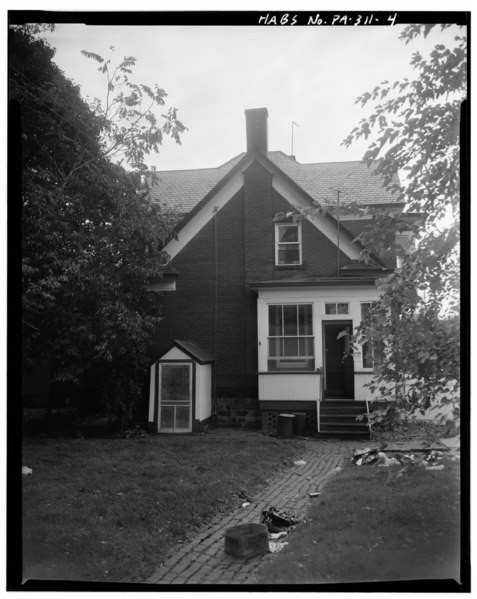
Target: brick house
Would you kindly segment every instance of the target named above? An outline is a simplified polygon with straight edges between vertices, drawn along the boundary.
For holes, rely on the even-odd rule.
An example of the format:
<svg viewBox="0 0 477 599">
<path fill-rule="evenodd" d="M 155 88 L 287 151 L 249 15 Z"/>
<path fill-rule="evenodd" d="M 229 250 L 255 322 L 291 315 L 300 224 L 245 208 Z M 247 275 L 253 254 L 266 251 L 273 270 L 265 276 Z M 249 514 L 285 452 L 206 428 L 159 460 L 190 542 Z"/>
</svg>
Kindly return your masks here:
<svg viewBox="0 0 477 599">
<path fill-rule="evenodd" d="M 151 369 L 149 424 L 152 431 L 176 432 L 199 431 L 210 418 L 221 424 L 261 424 L 264 429 L 275 430 L 279 413 L 305 413 L 308 426 L 324 434 L 341 430 L 344 434 L 360 426 L 353 415 L 345 428 L 343 416 L 365 410 L 369 393 L 363 386 L 372 376 L 372 357 L 366 347 L 344 359 L 346 336 L 338 336 L 343 330 L 351 333 L 361 320 L 368 305 L 378 297 L 375 282 L 394 266 L 373 257 L 368 265 L 360 261 L 362 246 L 354 239 L 366 222 L 356 216 L 340 215 L 336 203 L 340 190 L 348 201 L 385 206 L 392 211 L 401 212 L 404 206 L 402 199 L 384 189 L 378 177 L 361 162 L 302 164 L 281 152 L 268 150 L 266 108 L 246 110 L 246 151 L 217 168 L 193 170 L 156 172 L 150 191 L 153 200 L 166 208 L 173 207 L 184 215 L 166 249 L 171 259 L 155 289 L 162 292 L 163 318 L 151 350 L 155 362 Z M 316 207 L 329 205 L 331 210 L 318 213 Z"/>
</svg>

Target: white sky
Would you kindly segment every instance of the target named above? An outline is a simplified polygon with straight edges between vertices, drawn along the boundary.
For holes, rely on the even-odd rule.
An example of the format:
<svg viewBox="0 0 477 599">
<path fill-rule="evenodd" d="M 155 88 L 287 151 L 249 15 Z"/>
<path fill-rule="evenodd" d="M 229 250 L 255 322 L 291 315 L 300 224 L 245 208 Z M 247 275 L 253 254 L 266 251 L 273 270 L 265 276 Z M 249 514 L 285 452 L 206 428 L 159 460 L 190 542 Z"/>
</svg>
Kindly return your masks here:
<svg viewBox="0 0 477 599">
<path fill-rule="evenodd" d="M 291 153 L 291 121 L 300 125 L 294 128 L 294 154 L 301 163 L 360 160 L 370 142 L 364 142 L 347 149 L 339 144 L 366 113 L 354 103 L 356 97 L 386 79 L 391 80 L 411 76 L 410 59 L 414 51 L 426 52 L 441 40 L 451 38 L 459 31 L 455 28 L 441 32 L 437 27 L 426 40 L 419 39 L 407 46 L 397 38 L 403 26 L 385 27 L 303 27 L 165 26 L 88 26 L 77 24 L 59 24 L 48 40 L 57 49 L 55 60 L 66 75 L 80 85 L 83 96 L 104 97 L 105 86 L 95 62 L 80 55 L 82 48 L 108 57 L 110 45 L 115 47 L 115 61 L 129 54 L 138 58 L 133 80 L 149 85 L 156 83 L 168 93 L 168 103 L 179 108 L 179 117 L 189 130 L 185 132 L 180 146 L 167 139 L 159 155 L 150 155 L 145 162 L 161 170 L 218 166 L 245 150 L 245 108 L 267 107 L 269 112 L 269 149 Z"/>
</svg>

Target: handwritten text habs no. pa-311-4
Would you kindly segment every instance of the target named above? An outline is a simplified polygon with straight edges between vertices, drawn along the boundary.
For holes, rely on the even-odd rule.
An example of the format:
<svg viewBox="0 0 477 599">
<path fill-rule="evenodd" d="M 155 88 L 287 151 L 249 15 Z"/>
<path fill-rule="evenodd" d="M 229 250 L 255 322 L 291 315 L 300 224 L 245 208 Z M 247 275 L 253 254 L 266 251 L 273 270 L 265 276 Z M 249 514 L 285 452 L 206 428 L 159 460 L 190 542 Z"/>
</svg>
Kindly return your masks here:
<svg viewBox="0 0 477 599">
<path fill-rule="evenodd" d="M 377 25 L 392 26 L 396 23 L 397 13 L 339 13 L 341 14 L 331 13 L 298 14 L 284 13 L 277 14 L 269 13 L 258 16 L 258 25 L 280 25 L 289 26 L 298 25 L 321 26 L 358 26 Z"/>
</svg>

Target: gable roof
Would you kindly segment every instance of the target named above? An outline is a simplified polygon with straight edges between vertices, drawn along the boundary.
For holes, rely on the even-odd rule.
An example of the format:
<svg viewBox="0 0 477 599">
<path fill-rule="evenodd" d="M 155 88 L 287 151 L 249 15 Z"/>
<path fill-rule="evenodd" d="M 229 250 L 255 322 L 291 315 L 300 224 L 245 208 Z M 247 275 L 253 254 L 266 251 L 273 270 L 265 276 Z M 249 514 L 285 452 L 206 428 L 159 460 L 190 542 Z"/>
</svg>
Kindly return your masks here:
<svg viewBox="0 0 477 599">
<path fill-rule="evenodd" d="M 366 164 L 360 161 L 302 164 L 280 151 L 267 152 L 267 158 L 300 187 L 316 202 L 321 205 L 331 206 L 336 204 L 337 188 L 341 191 L 340 199 L 343 203 L 356 202 L 363 205 L 374 204 L 398 204 L 404 201 L 398 194 L 393 194 L 382 186 L 382 180 L 374 174 L 375 166 L 368 168 Z M 152 175 L 148 176 L 151 199 L 165 209 L 173 209 L 182 214 L 186 214 L 193 210 L 197 205 L 244 157 L 246 153 L 242 153 L 216 168 L 166 171 L 157 171 L 152 182 Z M 399 183 L 397 175 L 394 183 Z"/>
<path fill-rule="evenodd" d="M 243 184 L 243 173 L 254 161 L 258 162 L 273 175 L 272 185 L 277 192 L 289 202 L 291 206 L 301 206 L 304 210 L 313 205 L 313 197 L 290 177 L 269 158 L 269 153 L 251 151 L 240 155 L 228 163 L 226 173 L 195 205 L 178 223 L 173 234 L 164 248 L 172 260 L 180 252 L 197 233 L 215 214 L 226 203 L 239 191 Z M 321 214 L 309 214 L 305 217 L 329 239 L 336 240 L 337 219 L 329 212 Z M 359 258 L 363 248 L 360 242 L 342 225 L 342 242 L 340 249 L 351 259 Z M 384 266 L 377 256 L 372 255 L 370 259 L 380 267 Z M 171 204 L 162 203 L 167 207 Z"/>
<path fill-rule="evenodd" d="M 204 196 L 214 188 L 217 183 L 226 176 L 246 153 L 242 153 L 216 168 L 193 169 L 187 170 L 156 171 L 153 177 L 150 173 L 148 180 L 151 199 L 162 207 L 176 210 L 181 214 L 188 214 L 202 200 Z"/>
<path fill-rule="evenodd" d="M 279 152 L 269 152 L 268 158 L 309 194 L 315 202 L 325 206 L 331 206 L 336 204 L 337 190 L 340 190 L 340 203 L 347 203 L 356 202 L 360 205 L 398 203 L 403 201 L 402 197 L 387 190 L 383 185 L 383 179 L 376 175 L 376 163 L 368 168 L 367 164 L 361 161 L 300 164 L 292 157 Z M 397 174 L 392 183 L 400 184 Z"/>
<path fill-rule="evenodd" d="M 172 347 L 176 346 L 188 355 L 193 359 L 201 364 L 206 364 L 214 362 L 213 356 L 208 352 L 202 348 L 196 343 L 192 341 L 188 340 L 179 340 L 175 339 Z"/>
</svg>

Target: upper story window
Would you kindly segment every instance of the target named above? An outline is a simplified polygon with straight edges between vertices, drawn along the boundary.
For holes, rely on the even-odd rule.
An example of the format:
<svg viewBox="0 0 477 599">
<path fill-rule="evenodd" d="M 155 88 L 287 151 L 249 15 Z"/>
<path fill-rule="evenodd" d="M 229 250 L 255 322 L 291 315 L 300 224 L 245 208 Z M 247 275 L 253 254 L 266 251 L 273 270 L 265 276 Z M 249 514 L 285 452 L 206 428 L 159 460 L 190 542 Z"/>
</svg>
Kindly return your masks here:
<svg viewBox="0 0 477 599">
<path fill-rule="evenodd" d="M 275 223 L 275 264 L 280 266 L 291 265 L 302 265 L 302 237 L 301 222 L 293 223 Z"/>
</svg>

